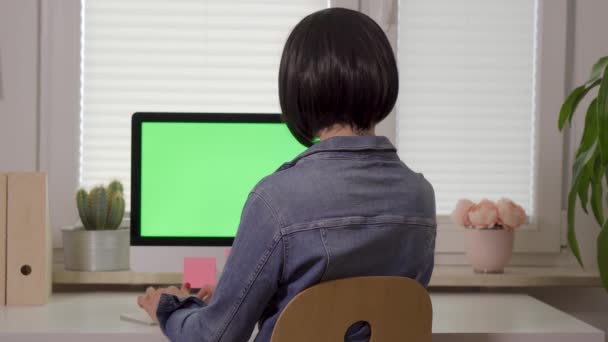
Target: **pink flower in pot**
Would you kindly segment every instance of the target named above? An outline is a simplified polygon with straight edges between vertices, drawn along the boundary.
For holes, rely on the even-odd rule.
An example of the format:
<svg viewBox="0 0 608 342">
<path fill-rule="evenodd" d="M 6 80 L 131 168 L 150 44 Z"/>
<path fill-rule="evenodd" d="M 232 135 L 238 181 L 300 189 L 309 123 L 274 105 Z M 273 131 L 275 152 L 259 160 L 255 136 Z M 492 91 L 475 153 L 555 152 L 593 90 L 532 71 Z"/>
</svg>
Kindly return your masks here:
<svg viewBox="0 0 608 342">
<path fill-rule="evenodd" d="M 469 200 L 463 199 L 458 202 L 451 216 L 452 220 L 457 224 L 468 228 L 465 232 L 466 256 L 476 272 L 487 273 L 502 273 L 511 258 L 514 239 L 514 230 L 526 222 L 526 214 L 522 207 L 507 199 L 502 199 L 495 203 L 489 200 L 485 199 L 476 204 Z"/>
<path fill-rule="evenodd" d="M 468 199 L 462 199 L 458 201 L 458 202 L 454 210 L 451 215 L 451 219 L 457 224 L 461 226 L 468 227 L 472 225 L 469 219 L 468 214 L 469 210 L 476 204 Z"/>
<path fill-rule="evenodd" d="M 525 211 L 522 207 L 510 200 L 505 198 L 501 198 L 496 204 L 498 212 L 498 223 L 506 229 L 515 229 L 521 226 L 526 222 L 527 218 Z"/>
<path fill-rule="evenodd" d="M 498 215 L 498 211 L 496 205 L 491 201 L 483 198 L 483 200 L 469 209 L 468 214 L 468 218 L 472 226 L 481 229 L 493 227 L 497 223 Z"/>
</svg>

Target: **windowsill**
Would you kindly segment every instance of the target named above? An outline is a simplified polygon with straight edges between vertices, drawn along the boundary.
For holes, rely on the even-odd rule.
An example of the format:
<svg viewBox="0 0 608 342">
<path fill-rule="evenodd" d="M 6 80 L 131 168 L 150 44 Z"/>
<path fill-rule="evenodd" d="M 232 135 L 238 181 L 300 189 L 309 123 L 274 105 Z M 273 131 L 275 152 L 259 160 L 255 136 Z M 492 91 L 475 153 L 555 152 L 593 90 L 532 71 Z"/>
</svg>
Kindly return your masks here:
<svg viewBox="0 0 608 342">
<path fill-rule="evenodd" d="M 577 266 L 573 267 L 565 266 L 526 266 L 506 267 L 504 274 L 476 274 L 470 266 L 445 266 L 436 266 L 430 284 L 431 287 L 543 287 L 564 286 L 587 287 L 597 287 L 601 285 L 598 271 L 586 271 Z"/>
<path fill-rule="evenodd" d="M 564 286 L 587 287 L 594 287 L 601 286 L 598 272 L 592 271 L 586 271 L 576 267 L 507 267 L 504 274 L 475 274 L 470 266 L 436 266 L 429 287 L 450 287 L 454 288 L 475 287 L 543 287 Z M 58 285 L 153 285 L 180 284 L 182 280 L 182 274 L 178 272 L 166 273 L 143 273 L 127 271 L 111 272 L 83 272 L 65 271 L 62 264 L 55 264 L 53 271 L 53 284 Z"/>
</svg>

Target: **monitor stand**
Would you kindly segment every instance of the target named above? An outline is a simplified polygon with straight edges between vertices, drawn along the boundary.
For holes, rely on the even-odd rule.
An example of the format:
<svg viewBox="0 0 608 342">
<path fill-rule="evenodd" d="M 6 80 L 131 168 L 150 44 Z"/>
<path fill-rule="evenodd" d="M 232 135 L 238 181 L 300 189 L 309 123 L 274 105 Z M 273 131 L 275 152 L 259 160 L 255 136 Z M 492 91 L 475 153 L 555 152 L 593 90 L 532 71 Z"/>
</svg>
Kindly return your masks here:
<svg viewBox="0 0 608 342">
<path fill-rule="evenodd" d="M 148 272 L 152 273 L 165 272 L 183 272 L 183 260 L 187 257 L 209 257 L 216 258 L 217 262 L 217 280 L 225 264 L 227 256 L 227 250 L 231 247 L 215 247 L 193 246 L 130 246 L 130 266 L 132 271 L 137 272 Z"/>
</svg>

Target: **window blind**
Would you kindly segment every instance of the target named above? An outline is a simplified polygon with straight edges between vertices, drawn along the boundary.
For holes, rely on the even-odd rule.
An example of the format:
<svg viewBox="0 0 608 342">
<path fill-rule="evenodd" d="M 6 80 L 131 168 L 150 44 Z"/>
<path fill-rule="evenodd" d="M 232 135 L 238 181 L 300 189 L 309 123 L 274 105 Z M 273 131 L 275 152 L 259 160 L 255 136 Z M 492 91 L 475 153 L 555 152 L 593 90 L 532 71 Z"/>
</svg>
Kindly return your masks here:
<svg viewBox="0 0 608 342">
<path fill-rule="evenodd" d="M 190 0 L 83 0 L 82 27 L 82 90 L 80 184 L 87 187 L 114 179 L 123 181 L 126 192 L 130 187 L 130 117 L 136 111 L 201 112 L 256 112 L 279 113 L 277 81 L 280 57 L 284 43 L 290 31 L 301 18 L 328 5 L 326 0 L 266 0 L 262 1 Z"/>
<path fill-rule="evenodd" d="M 535 85 L 536 2 L 531 0 L 401 0 L 399 4 L 398 35 L 398 54 L 400 77 L 400 91 L 397 109 L 397 143 L 400 157 L 413 169 L 424 174 L 435 187 L 438 216 L 449 214 L 460 197 L 475 200 L 487 198 L 496 200 L 504 196 L 521 204 L 530 215 L 533 210 Z"/>
</svg>

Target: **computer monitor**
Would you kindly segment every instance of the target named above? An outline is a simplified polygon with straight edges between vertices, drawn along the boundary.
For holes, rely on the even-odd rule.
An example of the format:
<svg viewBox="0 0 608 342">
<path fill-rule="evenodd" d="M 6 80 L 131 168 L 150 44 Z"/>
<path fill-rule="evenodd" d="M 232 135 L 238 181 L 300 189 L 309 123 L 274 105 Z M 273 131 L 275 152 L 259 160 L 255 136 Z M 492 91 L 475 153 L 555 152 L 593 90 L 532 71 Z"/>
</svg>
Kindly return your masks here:
<svg viewBox="0 0 608 342">
<path fill-rule="evenodd" d="M 136 271 L 171 272 L 181 271 L 184 257 L 214 256 L 222 265 L 226 248 L 231 246 L 238 227 L 242 209 L 249 193 L 262 178 L 274 172 L 281 164 L 294 158 L 306 149 L 291 134 L 278 114 L 156 113 L 135 113 L 132 118 L 131 231 L 131 268 Z"/>
</svg>

